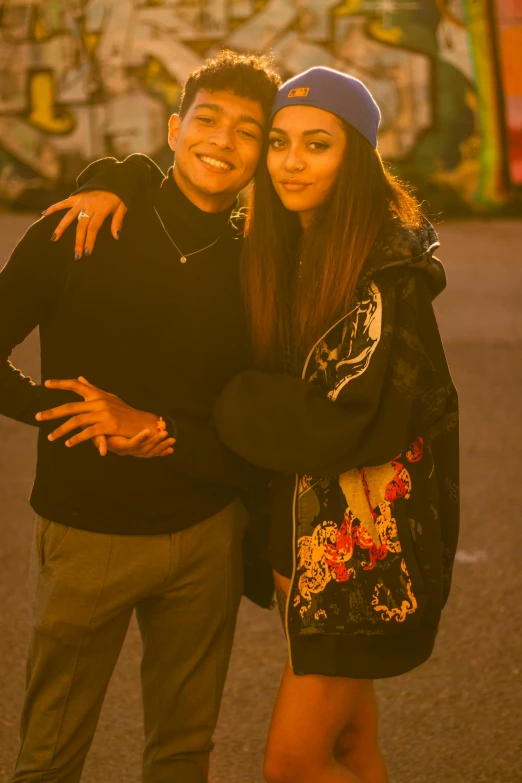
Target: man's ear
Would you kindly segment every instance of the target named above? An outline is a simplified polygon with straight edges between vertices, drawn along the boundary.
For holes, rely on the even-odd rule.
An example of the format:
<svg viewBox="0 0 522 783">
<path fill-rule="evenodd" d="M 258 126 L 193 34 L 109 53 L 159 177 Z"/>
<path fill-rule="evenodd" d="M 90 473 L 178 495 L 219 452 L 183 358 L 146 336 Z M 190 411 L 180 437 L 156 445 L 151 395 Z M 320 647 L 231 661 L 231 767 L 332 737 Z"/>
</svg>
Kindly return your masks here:
<svg viewBox="0 0 522 783">
<path fill-rule="evenodd" d="M 175 151 L 176 147 L 177 138 L 181 122 L 181 117 L 177 114 L 172 114 L 169 120 L 169 124 L 168 143 L 172 151 Z"/>
</svg>

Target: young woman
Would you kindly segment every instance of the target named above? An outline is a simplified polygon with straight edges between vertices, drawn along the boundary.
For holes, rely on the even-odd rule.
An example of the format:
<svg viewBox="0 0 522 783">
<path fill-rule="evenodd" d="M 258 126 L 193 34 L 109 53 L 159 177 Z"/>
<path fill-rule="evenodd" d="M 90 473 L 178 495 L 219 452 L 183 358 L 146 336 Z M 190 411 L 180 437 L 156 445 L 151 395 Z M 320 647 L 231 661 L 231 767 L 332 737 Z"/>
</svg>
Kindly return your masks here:
<svg viewBox="0 0 522 783">
<path fill-rule="evenodd" d="M 215 409 L 215 421 L 222 440 L 246 459 L 276 470 L 271 552 L 290 652 L 271 726 L 265 770 L 267 781 L 349 781 L 356 775 L 366 783 L 383 783 L 387 778 L 377 742 L 377 710 L 372 680 L 404 673 L 426 660 L 432 651 L 442 606 L 447 598 L 458 531 L 458 454 L 457 399 L 433 314 L 432 299 L 446 285 L 442 265 L 431 255 L 438 244 L 433 228 L 422 218 L 418 202 L 385 169 L 376 148 L 379 110 L 363 84 L 338 72 L 316 67 L 282 86 L 273 107 L 266 164 L 257 171 L 247 223 L 244 253 L 245 295 L 250 311 L 254 349 L 261 372 L 242 373 L 229 383 Z"/>
<path fill-rule="evenodd" d="M 458 412 L 456 396 L 433 313 L 432 300 L 445 286 L 444 268 L 432 255 L 439 242 L 413 196 L 385 170 L 377 149 L 378 108 L 368 90 L 357 80 L 331 69 L 313 68 L 282 85 L 275 102 L 268 137 L 266 162 L 261 163 L 251 194 L 244 249 L 244 288 L 258 370 L 240 374 L 227 385 L 216 405 L 215 420 L 221 439 L 243 457 L 260 466 L 274 470 L 271 554 L 289 653 L 270 729 L 264 773 L 268 783 L 384 783 L 388 780 L 377 737 L 377 707 L 372 680 L 404 674 L 431 655 L 441 612 L 448 596 L 458 532 Z"/>
</svg>

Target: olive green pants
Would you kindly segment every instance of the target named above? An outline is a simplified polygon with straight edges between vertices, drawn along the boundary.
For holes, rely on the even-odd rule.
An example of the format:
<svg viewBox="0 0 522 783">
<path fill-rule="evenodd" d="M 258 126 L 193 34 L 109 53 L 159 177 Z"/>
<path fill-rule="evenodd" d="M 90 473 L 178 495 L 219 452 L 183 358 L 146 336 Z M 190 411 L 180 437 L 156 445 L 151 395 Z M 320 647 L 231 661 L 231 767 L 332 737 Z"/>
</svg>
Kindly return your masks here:
<svg viewBox="0 0 522 783">
<path fill-rule="evenodd" d="M 22 716 L 22 741 L 13 783 L 75 783 L 80 780 L 84 762 L 93 738 L 105 693 L 135 609 L 143 643 L 141 674 L 145 735 L 143 780 L 147 783 L 204 783 L 208 778 L 208 761 L 228 666 L 242 588 L 241 542 L 247 514 L 238 499 L 215 516 L 175 534 L 143 536 L 108 535 L 71 528 L 41 518 L 37 519 L 31 571 L 32 579 L 33 622 L 27 669 L 27 690 Z M 114 748 L 114 755 L 125 754 L 125 748 Z"/>
</svg>

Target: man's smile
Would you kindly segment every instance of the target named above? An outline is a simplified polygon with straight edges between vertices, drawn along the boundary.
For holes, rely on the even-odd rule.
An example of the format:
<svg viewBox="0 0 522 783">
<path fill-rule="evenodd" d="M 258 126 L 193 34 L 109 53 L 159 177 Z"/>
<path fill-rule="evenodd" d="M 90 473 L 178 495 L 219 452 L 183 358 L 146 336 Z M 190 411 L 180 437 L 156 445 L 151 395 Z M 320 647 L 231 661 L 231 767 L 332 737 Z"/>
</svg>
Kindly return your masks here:
<svg viewBox="0 0 522 783">
<path fill-rule="evenodd" d="M 199 160 L 201 160 L 206 166 L 212 170 L 225 171 L 232 171 L 235 167 L 227 161 L 206 155 L 200 154 L 196 154 Z"/>
</svg>

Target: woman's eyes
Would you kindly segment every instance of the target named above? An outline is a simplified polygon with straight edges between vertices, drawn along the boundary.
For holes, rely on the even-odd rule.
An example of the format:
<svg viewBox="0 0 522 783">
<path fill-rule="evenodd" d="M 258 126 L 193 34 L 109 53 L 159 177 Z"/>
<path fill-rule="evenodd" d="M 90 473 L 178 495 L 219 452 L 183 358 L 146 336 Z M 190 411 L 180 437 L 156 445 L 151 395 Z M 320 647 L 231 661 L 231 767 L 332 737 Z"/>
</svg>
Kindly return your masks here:
<svg viewBox="0 0 522 783">
<path fill-rule="evenodd" d="M 313 151 L 321 151 L 329 148 L 329 144 L 319 141 L 311 141 L 306 144 L 307 149 L 311 149 Z M 269 146 L 275 149 L 282 149 L 287 142 L 283 139 L 278 138 L 274 137 L 274 138 L 269 139 Z"/>
</svg>

